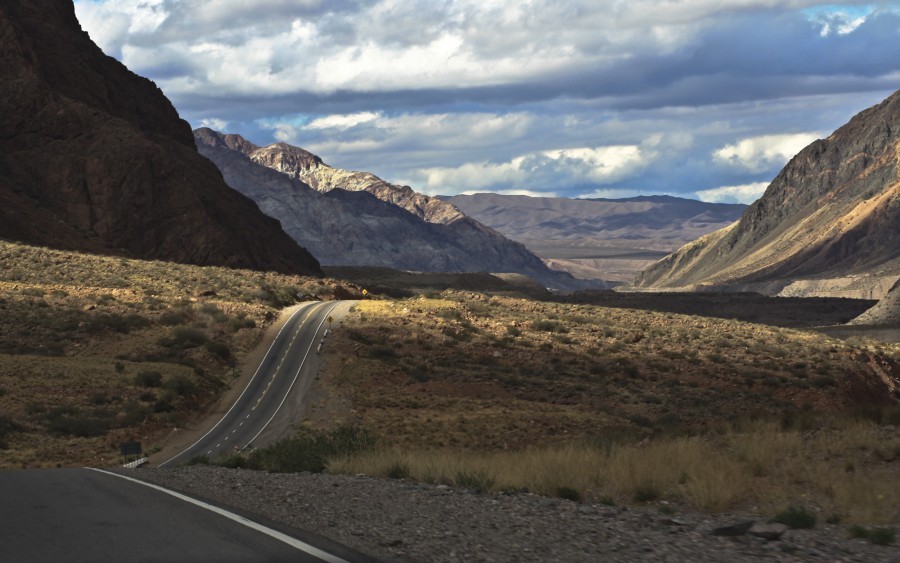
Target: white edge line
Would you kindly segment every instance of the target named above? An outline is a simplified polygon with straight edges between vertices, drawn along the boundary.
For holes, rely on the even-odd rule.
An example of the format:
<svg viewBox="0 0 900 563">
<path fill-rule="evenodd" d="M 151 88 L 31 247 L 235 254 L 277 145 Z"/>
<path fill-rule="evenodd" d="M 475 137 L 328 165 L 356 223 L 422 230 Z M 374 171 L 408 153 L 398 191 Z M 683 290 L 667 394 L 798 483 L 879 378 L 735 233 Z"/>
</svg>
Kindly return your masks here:
<svg viewBox="0 0 900 563">
<path fill-rule="evenodd" d="M 276 530 L 272 529 L 248 519 L 242 516 L 157 485 L 126 476 L 96 468 L 84 468 L 94 471 L 124 479 L 162 492 L 199 507 L 220 515 L 228 519 L 265 534 L 290 546 L 329 563 L 350 563 L 345 560 Z"/>
<path fill-rule="evenodd" d="M 315 342 L 315 338 L 313 338 L 296 373 L 292 382 L 288 389 L 285 393 L 280 404 L 269 420 L 265 424 L 262 428 L 241 450 L 245 449 L 248 445 L 253 443 L 262 433 L 272 421 L 280 410 L 289 395 L 301 372 L 304 364 Z M 324 324 L 334 308 L 341 304 L 344 301 L 338 301 L 329 309 L 316 329 L 314 336 L 315 336 Z"/>
<path fill-rule="evenodd" d="M 262 360 L 245 388 L 229 409 L 217 423 L 199 439 L 176 455 L 161 463 L 157 467 L 162 467 L 171 462 L 190 450 L 204 439 L 220 425 L 235 407 L 254 381 L 281 334 L 284 330 L 299 313 L 315 305 L 318 302 L 313 302 L 301 307 L 287 319 L 277 334 Z"/>
</svg>

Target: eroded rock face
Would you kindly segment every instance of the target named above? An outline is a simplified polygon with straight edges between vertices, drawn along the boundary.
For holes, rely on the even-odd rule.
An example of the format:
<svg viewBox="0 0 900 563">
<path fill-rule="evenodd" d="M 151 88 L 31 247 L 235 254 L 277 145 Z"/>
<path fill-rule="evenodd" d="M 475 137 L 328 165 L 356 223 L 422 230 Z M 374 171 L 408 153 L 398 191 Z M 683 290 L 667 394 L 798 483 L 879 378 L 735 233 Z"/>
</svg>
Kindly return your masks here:
<svg viewBox="0 0 900 563">
<path fill-rule="evenodd" d="M 524 274 L 547 286 L 566 289 L 578 287 L 580 282 L 565 274 L 549 270 L 540 259 L 521 245 L 463 215 L 453 206 L 414 192 L 408 188 L 397 188 L 368 173 L 349 172 L 328 167 L 316 156 L 301 149 L 282 144 L 259 148 L 238 135 L 219 133 L 205 128 L 194 131 L 198 149 L 220 169 L 230 186 L 255 200 L 264 212 L 280 220 L 289 234 L 327 265 L 379 266 L 405 270 L 436 272 L 508 272 Z M 311 188 L 306 179 L 318 183 L 319 190 Z M 390 193 L 406 205 L 394 203 Z M 379 197 L 372 190 L 385 194 L 386 200 Z"/>
<path fill-rule="evenodd" d="M 196 152 L 189 125 L 178 117 L 176 110 L 152 82 L 134 74 L 101 51 L 80 28 L 71 0 L 28 0 L 0 4 L 0 151 L 0 237 L 59 248 L 201 264 L 274 270 L 286 273 L 320 274 L 317 261 L 282 231 L 278 222 L 262 214 L 253 202 L 228 187 L 215 167 Z"/>
<path fill-rule="evenodd" d="M 860 325 L 900 327 L 900 280 L 896 283 L 877 304 L 853 320 L 848 324 Z"/>
<path fill-rule="evenodd" d="M 450 203 L 418 193 L 408 186 L 400 186 L 389 183 L 368 172 L 349 171 L 330 167 L 317 156 L 303 149 L 284 143 L 279 143 L 264 147 L 255 147 L 245 142 L 236 142 L 235 149 L 240 150 L 255 162 L 303 182 L 317 191 L 325 193 L 335 189 L 342 189 L 348 191 L 365 191 L 383 201 L 404 209 L 429 223 L 447 224 L 467 217 Z"/>
<path fill-rule="evenodd" d="M 751 205 L 736 224 L 686 246 L 645 271 L 637 282 L 637 286 L 652 288 L 696 286 L 764 286 L 775 292 L 796 280 L 841 278 L 862 275 L 877 278 L 900 274 L 900 103 L 899 91 L 880 104 L 862 112 L 826 139 L 815 141 L 792 159 L 772 182 L 761 199 Z"/>
</svg>

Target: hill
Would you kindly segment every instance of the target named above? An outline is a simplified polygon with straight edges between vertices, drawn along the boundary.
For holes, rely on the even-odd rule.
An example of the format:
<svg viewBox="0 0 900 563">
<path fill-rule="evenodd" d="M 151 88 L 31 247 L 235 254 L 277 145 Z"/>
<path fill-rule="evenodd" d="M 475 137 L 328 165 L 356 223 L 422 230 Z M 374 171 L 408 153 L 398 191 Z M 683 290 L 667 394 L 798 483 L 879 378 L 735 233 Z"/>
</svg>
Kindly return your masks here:
<svg viewBox="0 0 900 563">
<path fill-rule="evenodd" d="M 26 2 L 4 2 L 0 7 L 0 148 L 0 238 L 67 249 L 198 264 L 211 264 L 321 275 L 317 261 L 283 232 L 277 221 L 263 215 L 252 201 L 229 188 L 215 167 L 197 153 L 188 124 L 180 119 L 174 107 L 151 81 L 138 76 L 101 51 L 80 28 L 71 0 L 37 0 Z"/>
<path fill-rule="evenodd" d="M 900 278 L 900 158 L 900 91 L 881 103 L 858 114 L 826 139 L 815 141 L 792 159 L 771 183 L 762 197 L 749 207 L 738 222 L 687 245 L 645 271 L 636 284 L 643 288 L 689 288 L 750 289 L 768 293 L 834 295 L 879 298 Z"/>
<path fill-rule="evenodd" d="M 310 250 L 324 265 L 382 267 L 404 270 L 447 273 L 484 272 L 524 274 L 550 288 L 579 289 L 587 286 L 606 287 L 604 283 L 585 284 L 564 273 L 552 271 L 523 245 L 510 240 L 466 216 L 450 204 L 416 193 L 408 187 L 394 186 L 368 173 L 346 171 L 329 167 L 318 157 L 300 148 L 281 143 L 260 148 L 238 135 L 220 133 L 202 127 L 194 132 L 199 151 L 219 168 L 230 186 L 256 201 L 267 214 L 280 220 L 286 231 L 299 243 Z"/>
</svg>

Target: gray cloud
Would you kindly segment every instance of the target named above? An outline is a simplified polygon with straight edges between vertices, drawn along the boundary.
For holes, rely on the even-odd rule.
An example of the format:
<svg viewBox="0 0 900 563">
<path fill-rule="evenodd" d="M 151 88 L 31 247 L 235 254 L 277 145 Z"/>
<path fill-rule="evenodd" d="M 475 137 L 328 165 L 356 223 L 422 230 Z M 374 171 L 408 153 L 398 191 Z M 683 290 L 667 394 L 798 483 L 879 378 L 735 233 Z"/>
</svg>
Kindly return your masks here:
<svg viewBox="0 0 900 563">
<path fill-rule="evenodd" d="M 266 0 L 250 3 L 237 0 L 212 0 L 202 3 L 179 0 L 79 0 L 75 5 L 84 26 L 107 52 L 159 83 L 185 118 L 195 125 L 216 121 L 262 145 L 280 138 L 323 152 L 325 160 L 342 167 L 370 170 L 390 180 L 429 182 L 439 176 L 482 185 L 465 174 L 487 170 L 504 180 L 484 189 L 519 189 L 577 195 L 601 189 L 651 193 L 685 193 L 733 187 L 718 194 L 745 194 L 774 176 L 781 165 L 777 156 L 761 160 L 753 167 L 727 167 L 713 157 L 716 151 L 750 138 L 829 132 L 900 86 L 900 17 L 890 2 L 845 2 L 843 8 L 808 0 L 774 3 L 762 0 L 668 2 L 637 0 L 626 3 L 544 0 L 527 3 L 487 4 L 473 0 L 385 2 Z M 593 174 L 589 161 L 547 158 L 547 151 L 582 149 L 602 154 L 605 146 L 641 146 L 641 165 L 621 168 L 622 175 Z M 378 116 L 349 126 L 316 128 L 306 126 L 319 117 L 362 113 Z M 457 192 L 462 186 L 429 186 Z"/>
</svg>

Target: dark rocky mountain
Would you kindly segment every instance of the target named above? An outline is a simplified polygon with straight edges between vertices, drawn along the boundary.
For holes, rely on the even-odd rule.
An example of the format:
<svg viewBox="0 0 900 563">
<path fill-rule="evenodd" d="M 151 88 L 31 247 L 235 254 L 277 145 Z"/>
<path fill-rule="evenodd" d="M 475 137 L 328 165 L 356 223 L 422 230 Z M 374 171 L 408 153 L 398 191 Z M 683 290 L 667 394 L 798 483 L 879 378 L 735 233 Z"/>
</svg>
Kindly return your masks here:
<svg viewBox="0 0 900 563">
<path fill-rule="evenodd" d="M 58 248 L 198 264 L 253 268 L 300 274 L 321 274 L 317 261 L 282 231 L 277 221 L 264 215 L 252 201 L 229 188 L 214 165 L 197 153 L 189 125 L 180 118 L 172 105 L 152 82 L 134 74 L 116 60 L 103 54 L 80 27 L 71 0 L 14 0 L 0 4 L 0 232 L 2 238 Z"/>
<path fill-rule="evenodd" d="M 623 199 L 576 199 L 481 193 L 442 198 L 473 218 L 520 242 L 555 267 L 585 278 L 600 277 L 630 283 L 643 269 L 690 241 L 734 222 L 748 206 L 738 204 L 717 204 L 667 196 L 645 196 Z"/>
<path fill-rule="evenodd" d="M 687 245 L 644 272 L 636 284 L 645 288 L 741 288 L 786 295 L 807 294 L 880 298 L 900 277 L 900 109 L 900 91 L 881 103 L 860 113 L 826 139 L 815 141 L 792 159 L 773 181 L 759 200 L 749 207 L 737 223 Z"/>
<path fill-rule="evenodd" d="M 403 270 L 435 272 L 488 272 L 524 274 L 551 288 L 574 289 L 586 286 L 567 274 L 552 271 L 522 245 L 512 241 L 462 214 L 451 205 L 401 187 L 393 192 L 397 197 L 381 199 L 364 186 L 368 186 L 385 196 L 395 187 L 367 173 L 350 172 L 328 167 L 316 156 L 301 149 L 280 143 L 266 147 L 258 147 L 238 135 L 220 133 L 204 128 L 194 131 L 198 150 L 220 169 L 229 185 L 256 201 L 264 212 L 280 220 L 288 233 L 317 256 L 324 265 L 388 267 Z M 317 181 L 321 191 L 314 190 L 301 177 Z M 316 169 L 314 176 L 300 172 Z"/>
</svg>

